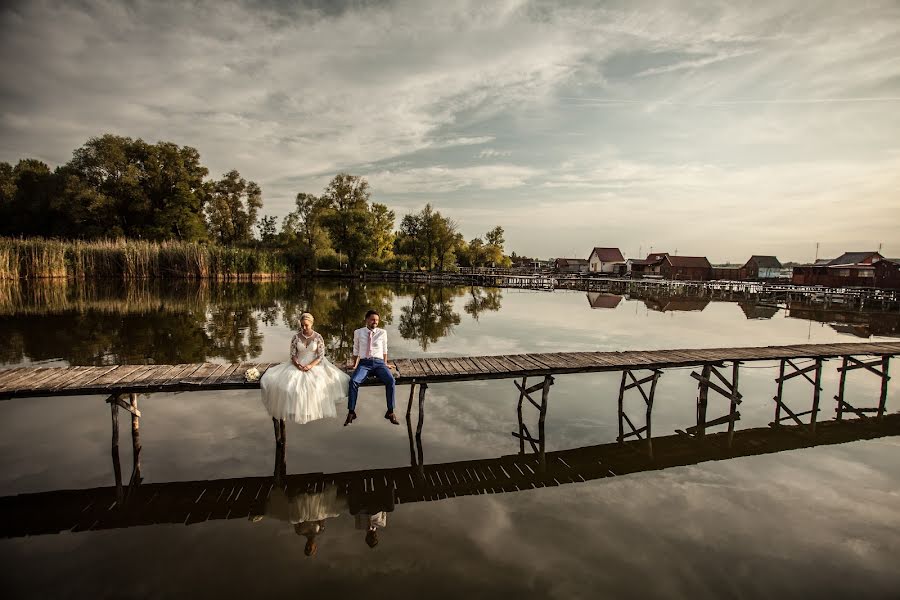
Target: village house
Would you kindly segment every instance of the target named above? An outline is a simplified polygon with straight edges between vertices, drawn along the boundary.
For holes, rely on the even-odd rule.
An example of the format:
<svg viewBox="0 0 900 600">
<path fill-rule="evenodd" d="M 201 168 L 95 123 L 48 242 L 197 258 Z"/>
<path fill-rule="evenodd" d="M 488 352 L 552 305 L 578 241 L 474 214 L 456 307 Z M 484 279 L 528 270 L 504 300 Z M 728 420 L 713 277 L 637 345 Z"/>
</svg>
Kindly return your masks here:
<svg viewBox="0 0 900 600">
<path fill-rule="evenodd" d="M 646 277 L 660 277 L 661 264 L 664 257 L 669 255 L 665 252 L 649 254 L 645 259 L 635 259 L 626 264 L 626 272 L 632 276 L 637 278 Z"/>
<path fill-rule="evenodd" d="M 780 278 L 782 266 L 779 260 L 774 256 L 752 255 L 744 265 L 738 266 L 713 266 L 711 269 L 710 279 L 736 281 L 754 280 L 775 279 Z"/>
<path fill-rule="evenodd" d="M 893 289 L 900 290 L 900 259 L 884 259 L 875 263 L 874 267 L 875 271 L 875 283 L 876 287 L 884 289 Z"/>
<path fill-rule="evenodd" d="M 590 254 L 588 260 L 590 266 L 588 270 L 592 273 L 621 273 L 624 269 L 625 260 L 621 252 L 618 248 L 607 248 L 595 247 Z"/>
<path fill-rule="evenodd" d="M 794 267 L 792 279 L 792 283 L 796 285 L 815 285 L 829 287 L 876 287 L 875 265 L 885 258 L 879 253 L 872 250 L 862 252 L 846 252 L 837 258 L 824 263 L 817 262 L 813 265 L 806 265 Z"/>
<path fill-rule="evenodd" d="M 554 270 L 559 273 L 576 274 L 588 272 L 588 260 L 575 258 L 557 258 L 554 262 Z"/>
<path fill-rule="evenodd" d="M 743 267 L 744 271 L 744 279 L 756 280 L 773 279 L 781 278 L 782 265 L 776 256 L 756 255 L 752 255 L 751 257 Z"/>
<path fill-rule="evenodd" d="M 701 281 L 709 280 L 711 273 L 711 265 L 706 257 L 678 256 L 666 255 L 660 264 L 660 273 L 664 279 L 680 280 Z"/>
</svg>

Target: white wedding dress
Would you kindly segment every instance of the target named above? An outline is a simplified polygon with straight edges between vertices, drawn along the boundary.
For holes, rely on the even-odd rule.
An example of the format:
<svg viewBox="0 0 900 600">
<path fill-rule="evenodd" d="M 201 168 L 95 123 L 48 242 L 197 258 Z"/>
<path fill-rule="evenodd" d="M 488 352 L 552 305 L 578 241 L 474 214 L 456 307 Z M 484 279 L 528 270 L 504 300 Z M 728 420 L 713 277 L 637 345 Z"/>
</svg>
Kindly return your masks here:
<svg viewBox="0 0 900 600">
<path fill-rule="evenodd" d="M 302 423 L 325 418 L 336 417 L 336 403 L 346 401 L 348 396 L 350 377 L 326 358 L 324 341 L 320 334 L 316 333 L 306 340 L 298 332 L 291 341 L 291 357 L 302 365 L 306 365 L 319 358 L 320 362 L 308 371 L 301 371 L 292 362 L 284 363 L 271 367 L 265 371 L 260 381 L 263 403 L 269 413 L 273 418 Z"/>
</svg>

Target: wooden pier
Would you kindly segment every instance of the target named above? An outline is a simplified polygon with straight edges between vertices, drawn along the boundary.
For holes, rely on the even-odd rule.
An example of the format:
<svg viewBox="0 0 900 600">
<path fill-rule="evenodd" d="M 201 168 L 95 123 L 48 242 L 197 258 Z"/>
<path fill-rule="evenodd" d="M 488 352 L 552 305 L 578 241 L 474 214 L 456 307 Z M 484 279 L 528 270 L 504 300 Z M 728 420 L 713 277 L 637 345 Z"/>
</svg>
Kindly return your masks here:
<svg viewBox="0 0 900 600">
<path fill-rule="evenodd" d="M 421 451 L 412 454 L 410 466 L 329 474 L 317 473 L 286 475 L 283 444 L 276 444 L 274 476 L 143 484 L 133 475 L 128 486 L 42 492 L 0 498 L 0 537 L 7 538 L 68 532 L 75 533 L 160 524 L 197 524 L 215 520 L 252 518 L 266 515 L 269 497 L 279 487 L 290 500 L 302 494 L 315 494 L 334 486 L 339 497 L 345 498 L 348 513 L 392 511 L 399 505 L 471 495 L 513 493 L 701 463 L 900 435 L 900 414 L 892 414 L 879 421 L 853 420 L 822 423 L 815 437 L 804 435 L 801 426 L 748 429 L 736 432 L 731 447 L 727 448 L 727 433 L 711 434 L 701 443 L 676 434 L 654 438 L 656 453 L 653 459 L 629 446 L 612 443 L 540 454 L 520 453 L 493 458 L 424 465 Z M 412 428 L 408 425 L 411 449 L 413 445 Z"/>
<path fill-rule="evenodd" d="M 673 367 L 713 365 L 762 361 L 794 361 L 802 359 L 823 360 L 848 356 L 871 356 L 888 357 L 900 354 L 900 342 L 811 344 L 778 346 L 605 352 L 535 353 L 530 354 L 396 359 L 398 385 L 496 379 L 515 379 L 565 374 L 622 371 L 658 370 Z M 123 365 L 33 368 L 25 367 L 0 370 L 0 399 L 32 397 L 191 391 L 259 388 L 259 382 L 246 382 L 244 376 L 246 370 L 255 366 L 261 373 L 277 363 L 247 363 L 233 364 Z"/>
</svg>

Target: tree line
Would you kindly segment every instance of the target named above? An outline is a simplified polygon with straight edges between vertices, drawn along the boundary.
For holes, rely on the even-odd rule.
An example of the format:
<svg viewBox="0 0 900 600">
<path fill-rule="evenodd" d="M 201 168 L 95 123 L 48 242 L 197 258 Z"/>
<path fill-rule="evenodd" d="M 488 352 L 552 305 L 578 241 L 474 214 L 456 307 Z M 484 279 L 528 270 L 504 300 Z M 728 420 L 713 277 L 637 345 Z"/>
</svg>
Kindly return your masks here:
<svg viewBox="0 0 900 600">
<path fill-rule="evenodd" d="M 466 242 L 457 222 L 428 205 L 419 212 L 405 215 L 395 232 L 395 214 L 386 205 L 372 201 L 368 183 L 363 177 L 338 173 L 320 194 L 297 193 L 294 209 L 278 225 L 278 218 L 260 214 L 263 204 L 261 187 L 233 169 L 212 180 L 196 149 L 163 141 L 153 144 L 141 140 L 109 134 L 92 138 L 74 152 L 70 161 L 54 169 L 38 159 L 23 159 L 14 165 L 0 161 L 0 237 L 45 237 L 88 240 L 119 238 L 159 241 L 174 240 L 237 246 L 258 246 L 285 251 L 299 268 L 346 268 L 350 270 L 397 268 L 445 270 L 459 266 L 508 266 L 503 229 L 499 226 Z"/>
</svg>

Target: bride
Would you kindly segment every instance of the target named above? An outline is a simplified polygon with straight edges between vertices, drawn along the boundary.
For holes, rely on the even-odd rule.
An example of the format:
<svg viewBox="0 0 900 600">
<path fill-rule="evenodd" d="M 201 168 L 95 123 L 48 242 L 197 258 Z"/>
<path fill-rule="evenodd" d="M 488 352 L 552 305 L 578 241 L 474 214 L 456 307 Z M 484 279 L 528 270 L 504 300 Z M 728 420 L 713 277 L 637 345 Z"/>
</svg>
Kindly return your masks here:
<svg viewBox="0 0 900 600">
<path fill-rule="evenodd" d="M 313 330 L 314 316 L 305 311 L 300 317 L 300 331 L 292 338 L 290 347 L 291 361 L 267 369 L 260 380 L 263 404 L 273 418 L 293 421 L 299 423 L 336 416 L 335 403 L 347 400 L 349 388 L 349 376 L 334 365 L 325 356 L 325 344 L 321 335 Z"/>
</svg>

